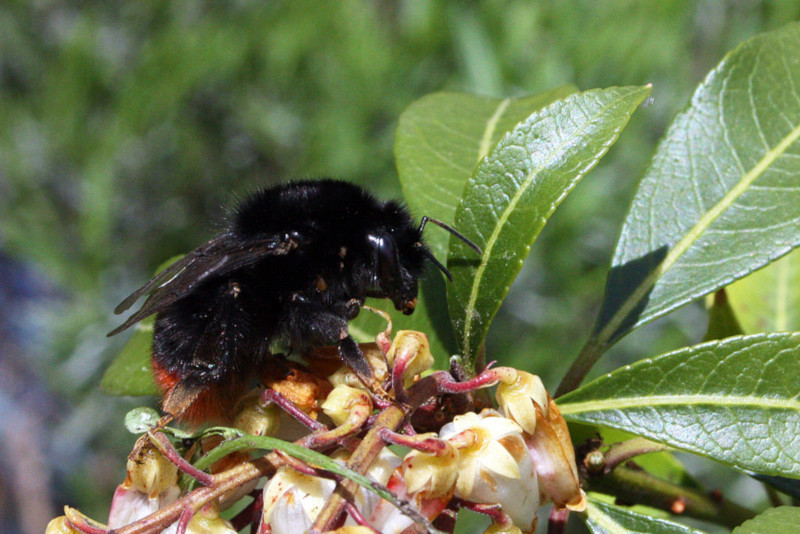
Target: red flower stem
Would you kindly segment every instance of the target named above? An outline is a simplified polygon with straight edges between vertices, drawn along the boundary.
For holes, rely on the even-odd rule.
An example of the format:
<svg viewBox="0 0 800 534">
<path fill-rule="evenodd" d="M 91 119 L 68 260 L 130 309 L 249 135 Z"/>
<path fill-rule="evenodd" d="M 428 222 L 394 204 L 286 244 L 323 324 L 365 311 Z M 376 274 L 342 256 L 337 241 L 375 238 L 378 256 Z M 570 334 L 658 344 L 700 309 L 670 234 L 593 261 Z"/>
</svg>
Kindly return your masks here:
<svg viewBox="0 0 800 534">
<path fill-rule="evenodd" d="M 358 525 L 369 529 L 376 534 L 380 534 L 380 532 L 373 527 L 353 503 L 345 502 L 345 507 L 348 513 Z"/>
<path fill-rule="evenodd" d="M 326 429 L 326 426 L 312 418 L 298 407 L 292 402 L 280 393 L 271 389 L 265 389 L 260 396 L 260 402 L 264 404 L 271 402 L 275 404 L 299 422 L 308 428 L 313 431 Z"/>
<path fill-rule="evenodd" d="M 420 439 L 418 436 L 409 436 L 397 433 L 392 431 L 385 427 L 378 430 L 382 439 L 387 443 L 406 447 L 423 452 L 431 454 L 439 454 L 447 448 L 447 444 L 442 439 L 428 437 Z"/>
<path fill-rule="evenodd" d="M 195 512 L 189 507 L 185 507 L 181 513 L 180 517 L 176 531 L 176 534 L 185 534 L 189 524 Z"/>
<path fill-rule="evenodd" d="M 161 432 L 155 432 L 151 431 L 147 434 L 153 443 L 165 458 L 176 466 L 182 472 L 197 480 L 202 485 L 207 486 L 213 483 L 213 476 L 193 466 L 180 455 L 166 436 Z"/>
<path fill-rule="evenodd" d="M 558 509 L 553 506 L 548 521 L 547 534 L 564 534 L 566 531 L 566 526 L 569 515 L 569 509 Z"/>
</svg>

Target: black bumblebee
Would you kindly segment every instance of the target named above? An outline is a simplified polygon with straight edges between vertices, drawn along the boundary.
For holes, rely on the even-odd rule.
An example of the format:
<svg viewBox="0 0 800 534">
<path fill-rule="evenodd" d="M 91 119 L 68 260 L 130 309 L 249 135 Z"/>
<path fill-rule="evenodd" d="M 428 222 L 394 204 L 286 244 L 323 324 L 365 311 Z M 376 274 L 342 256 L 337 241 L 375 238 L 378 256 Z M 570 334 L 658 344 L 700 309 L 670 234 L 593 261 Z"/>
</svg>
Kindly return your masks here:
<svg viewBox="0 0 800 534">
<path fill-rule="evenodd" d="M 347 323 L 358 314 L 367 297 L 389 298 L 397 309 L 408 315 L 415 310 L 419 279 L 427 262 L 433 263 L 449 277 L 449 273 L 424 244 L 420 233 L 429 220 L 464 238 L 448 226 L 427 217 L 417 226 L 406 209 L 395 201 L 381 202 L 359 187 L 344 181 L 329 180 L 299 181 L 260 190 L 243 201 L 232 213 L 226 230 L 157 274 L 115 308 L 115 314 L 129 309 L 142 295 L 149 295 L 142 307 L 109 335 L 114 335 L 156 313 L 152 358 L 156 381 L 164 394 L 164 411 L 191 424 L 227 418 L 260 367 L 269 363 L 274 345 L 288 346 L 297 351 L 335 343 L 342 360 L 374 391 L 373 372 L 348 331 Z"/>
</svg>

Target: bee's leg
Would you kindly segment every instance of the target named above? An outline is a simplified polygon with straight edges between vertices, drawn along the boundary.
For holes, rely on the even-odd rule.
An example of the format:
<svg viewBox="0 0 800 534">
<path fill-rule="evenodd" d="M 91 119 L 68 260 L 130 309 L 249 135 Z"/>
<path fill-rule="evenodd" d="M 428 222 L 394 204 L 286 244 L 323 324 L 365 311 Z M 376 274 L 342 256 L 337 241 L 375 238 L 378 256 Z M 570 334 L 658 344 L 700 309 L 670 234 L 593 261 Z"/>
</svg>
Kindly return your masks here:
<svg viewBox="0 0 800 534">
<path fill-rule="evenodd" d="M 343 339 L 348 336 L 347 318 L 342 315 L 338 310 L 327 307 L 322 303 L 308 298 L 298 292 L 292 296 L 291 305 L 287 307 L 279 329 L 288 334 L 293 346 L 323 346 Z"/>
<path fill-rule="evenodd" d="M 294 294 L 291 307 L 287 311 L 282 327 L 284 331 L 290 333 L 293 343 L 299 346 L 323 346 L 335 340 L 339 354 L 346 365 L 352 370 L 371 392 L 382 397 L 386 396 L 370 365 L 358 346 L 348 332 L 347 320 L 358 314 L 362 301 L 357 299 L 352 299 L 327 306 L 318 301 L 304 297 L 302 294 Z"/>
<path fill-rule="evenodd" d="M 387 401 L 390 397 L 384 388 L 380 380 L 376 378 L 372 368 L 367 359 L 355 341 L 348 335 L 337 342 L 338 351 L 343 361 L 357 376 L 370 392 L 379 398 Z"/>
<path fill-rule="evenodd" d="M 370 390 L 375 391 L 373 384 L 377 383 L 371 366 L 353 338 L 348 334 L 337 343 L 338 351 L 345 364 L 349 367 Z"/>
</svg>

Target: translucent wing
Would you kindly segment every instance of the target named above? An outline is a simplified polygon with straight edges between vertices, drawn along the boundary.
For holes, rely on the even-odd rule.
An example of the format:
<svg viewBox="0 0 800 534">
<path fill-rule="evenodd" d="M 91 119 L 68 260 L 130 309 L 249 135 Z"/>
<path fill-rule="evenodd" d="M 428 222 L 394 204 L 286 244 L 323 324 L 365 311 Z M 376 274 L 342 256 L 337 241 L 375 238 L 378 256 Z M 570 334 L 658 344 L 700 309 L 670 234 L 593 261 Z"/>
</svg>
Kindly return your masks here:
<svg viewBox="0 0 800 534">
<path fill-rule="evenodd" d="M 112 336 L 123 331 L 141 320 L 164 309 L 187 295 L 201 283 L 210 277 L 223 275 L 253 264 L 266 256 L 285 255 L 298 246 L 297 236 L 269 236 L 262 239 L 242 241 L 226 233 L 214 238 L 178 260 L 162 271 L 120 303 L 114 311 L 118 314 L 128 310 L 142 295 L 149 294 L 143 306 L 120 326 L 107 335 Z"/>
</svg>

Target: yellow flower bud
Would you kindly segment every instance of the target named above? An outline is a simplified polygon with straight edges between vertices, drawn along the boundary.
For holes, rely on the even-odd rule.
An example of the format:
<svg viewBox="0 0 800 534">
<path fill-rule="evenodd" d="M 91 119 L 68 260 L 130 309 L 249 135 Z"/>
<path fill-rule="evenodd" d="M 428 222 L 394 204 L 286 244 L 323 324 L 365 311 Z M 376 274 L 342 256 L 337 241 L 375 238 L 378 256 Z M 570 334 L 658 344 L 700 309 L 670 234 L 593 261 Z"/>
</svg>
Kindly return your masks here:
<svg viewBox="0 0 800 534">
<path fill-rule="evenodd" d="M 426 335 L 420 332 L 401 330 L 396 335 L 386 358 L 390 365 L 394 365 L 396 361 L 401 360 L 405 361 L 406 368 L 404 374 L 404 387 L 409 387 L 414 382 L 414 377 L 426 371 L 432 367 L 434 363 L 434 357 L 431 352 L 429 340 Z"/>
<path fill-rule="evenodd" d="M 367 393 L 360 389 L 341 384 L 335 387 L 328 396 L 321 407 L 325 414 L 329 416 L 337 426 L 342 425 L 349 417 L 354 408 L 361 407 L 371 411 L 372 407 L 371 401 Z"/>
<path fill-rule="evenodd" d="M 75 531 L 80 532 L 90 531 L 94 529 L 102 531 L 108 530 L 108 526 L 101 523 L 90 518 L 76 509 L 65 505 L 64 510 L 66 519 L 65 523 L 67 526 L 74 525 Z"/>
<path fill-rule="evenodd" d="M 361 344 L 359 346 L 373 371 L 377 382 L 383 382 L 388 376 L 388 371 L 385 357 L 379 348 L 373 343 Z M 363 390 L 365 387 L 356 374 L 348 367 L 343 365 L 327 378 L 332 386 L 346 385 Z"/>
<path fill-rule="evenodd" d="M 522 534 L 522 530 L 516 526 L 512 524 L 504 525 L 500 525 L 493 522 L 484 532 L 484 534 Z M 535 530 L 536 522 L 534 522 L 533 529 L 532 531 Z"/>
<path fill-rule="evenodd" d="M 541 380 L 538 376 L 522 371 L 516 371 L 516 379 L 511 382 L 502 381 L 498 384 L 496 392 L 496 399 L 503 414 L 517 423 L 525 432 L 532 434 L 535 430 L 537 419 L 536 405 L 538 405 L 541 411 L 546 411 L 548 404 L 548 394 Z"/>
<path fill-rule="evenodd" d="M 243 401 L 241 409 L 234 422 L 235 427 L 249 434 L 260 436 L 271 436 L 276 434 L 280 426 L 280 410 L 276 405 L 272 404 L 265 406 L 260 403 L 258 397 L 253 396 L 248 398 Z"/>
<path fill-rule="evenodd" d="M 177 483 L 177 467 L 163 456 L 151 443 L 147 442 L 135 452 L 135 456 L 128 459 L 127 466 L 128 476 L 133 487 L 137 490 L 151 497 L 155 497 Z"/>
<path fill-rule="evenodd" d="M 409 494 L 421 493 L 424 498 L 434 498 L 451 494 L 454 488 L 458 474 L 458 452 L 452 445 L 446 444 L 445 449 L 436 454 L 432 454 L 414 450 L 407 454 L 401 467 L 406 487 Z M 419 435 L 421 439 L 427 435 Z M 435 433 L 430 436 L 435 437 Z"/>
<path fill-rule="evenodd" d="M 80 534 L 79 531 L 71 527 L 67 522 L 66 516 L 60 516 L 51 520 L 48 524 L 46 528 L 45 534 Z"/>
<path fill-rule="evenodd" d="M 539 419 L 534 433 L 525 435 L 526 445 L 534 464 L 544 502 L 552 501 L 557 508 L 568 508 L 575 511 L 583 511 L 586 506 L 586 497 L 580 486 L 575 457 L 575 453 L 567 426 L 554 401 L 548 395 L 548 409 L 543 413 L 539 410 Z"/>
<path fill-rule="evenodd" d="M 237 534 L 231 523 L 225 520 L 220 517 L 218 507 L 214 505 L 210 505 L 205 507 L 193 516 L 187 527 L 186 534 Z"/>
</svg>

